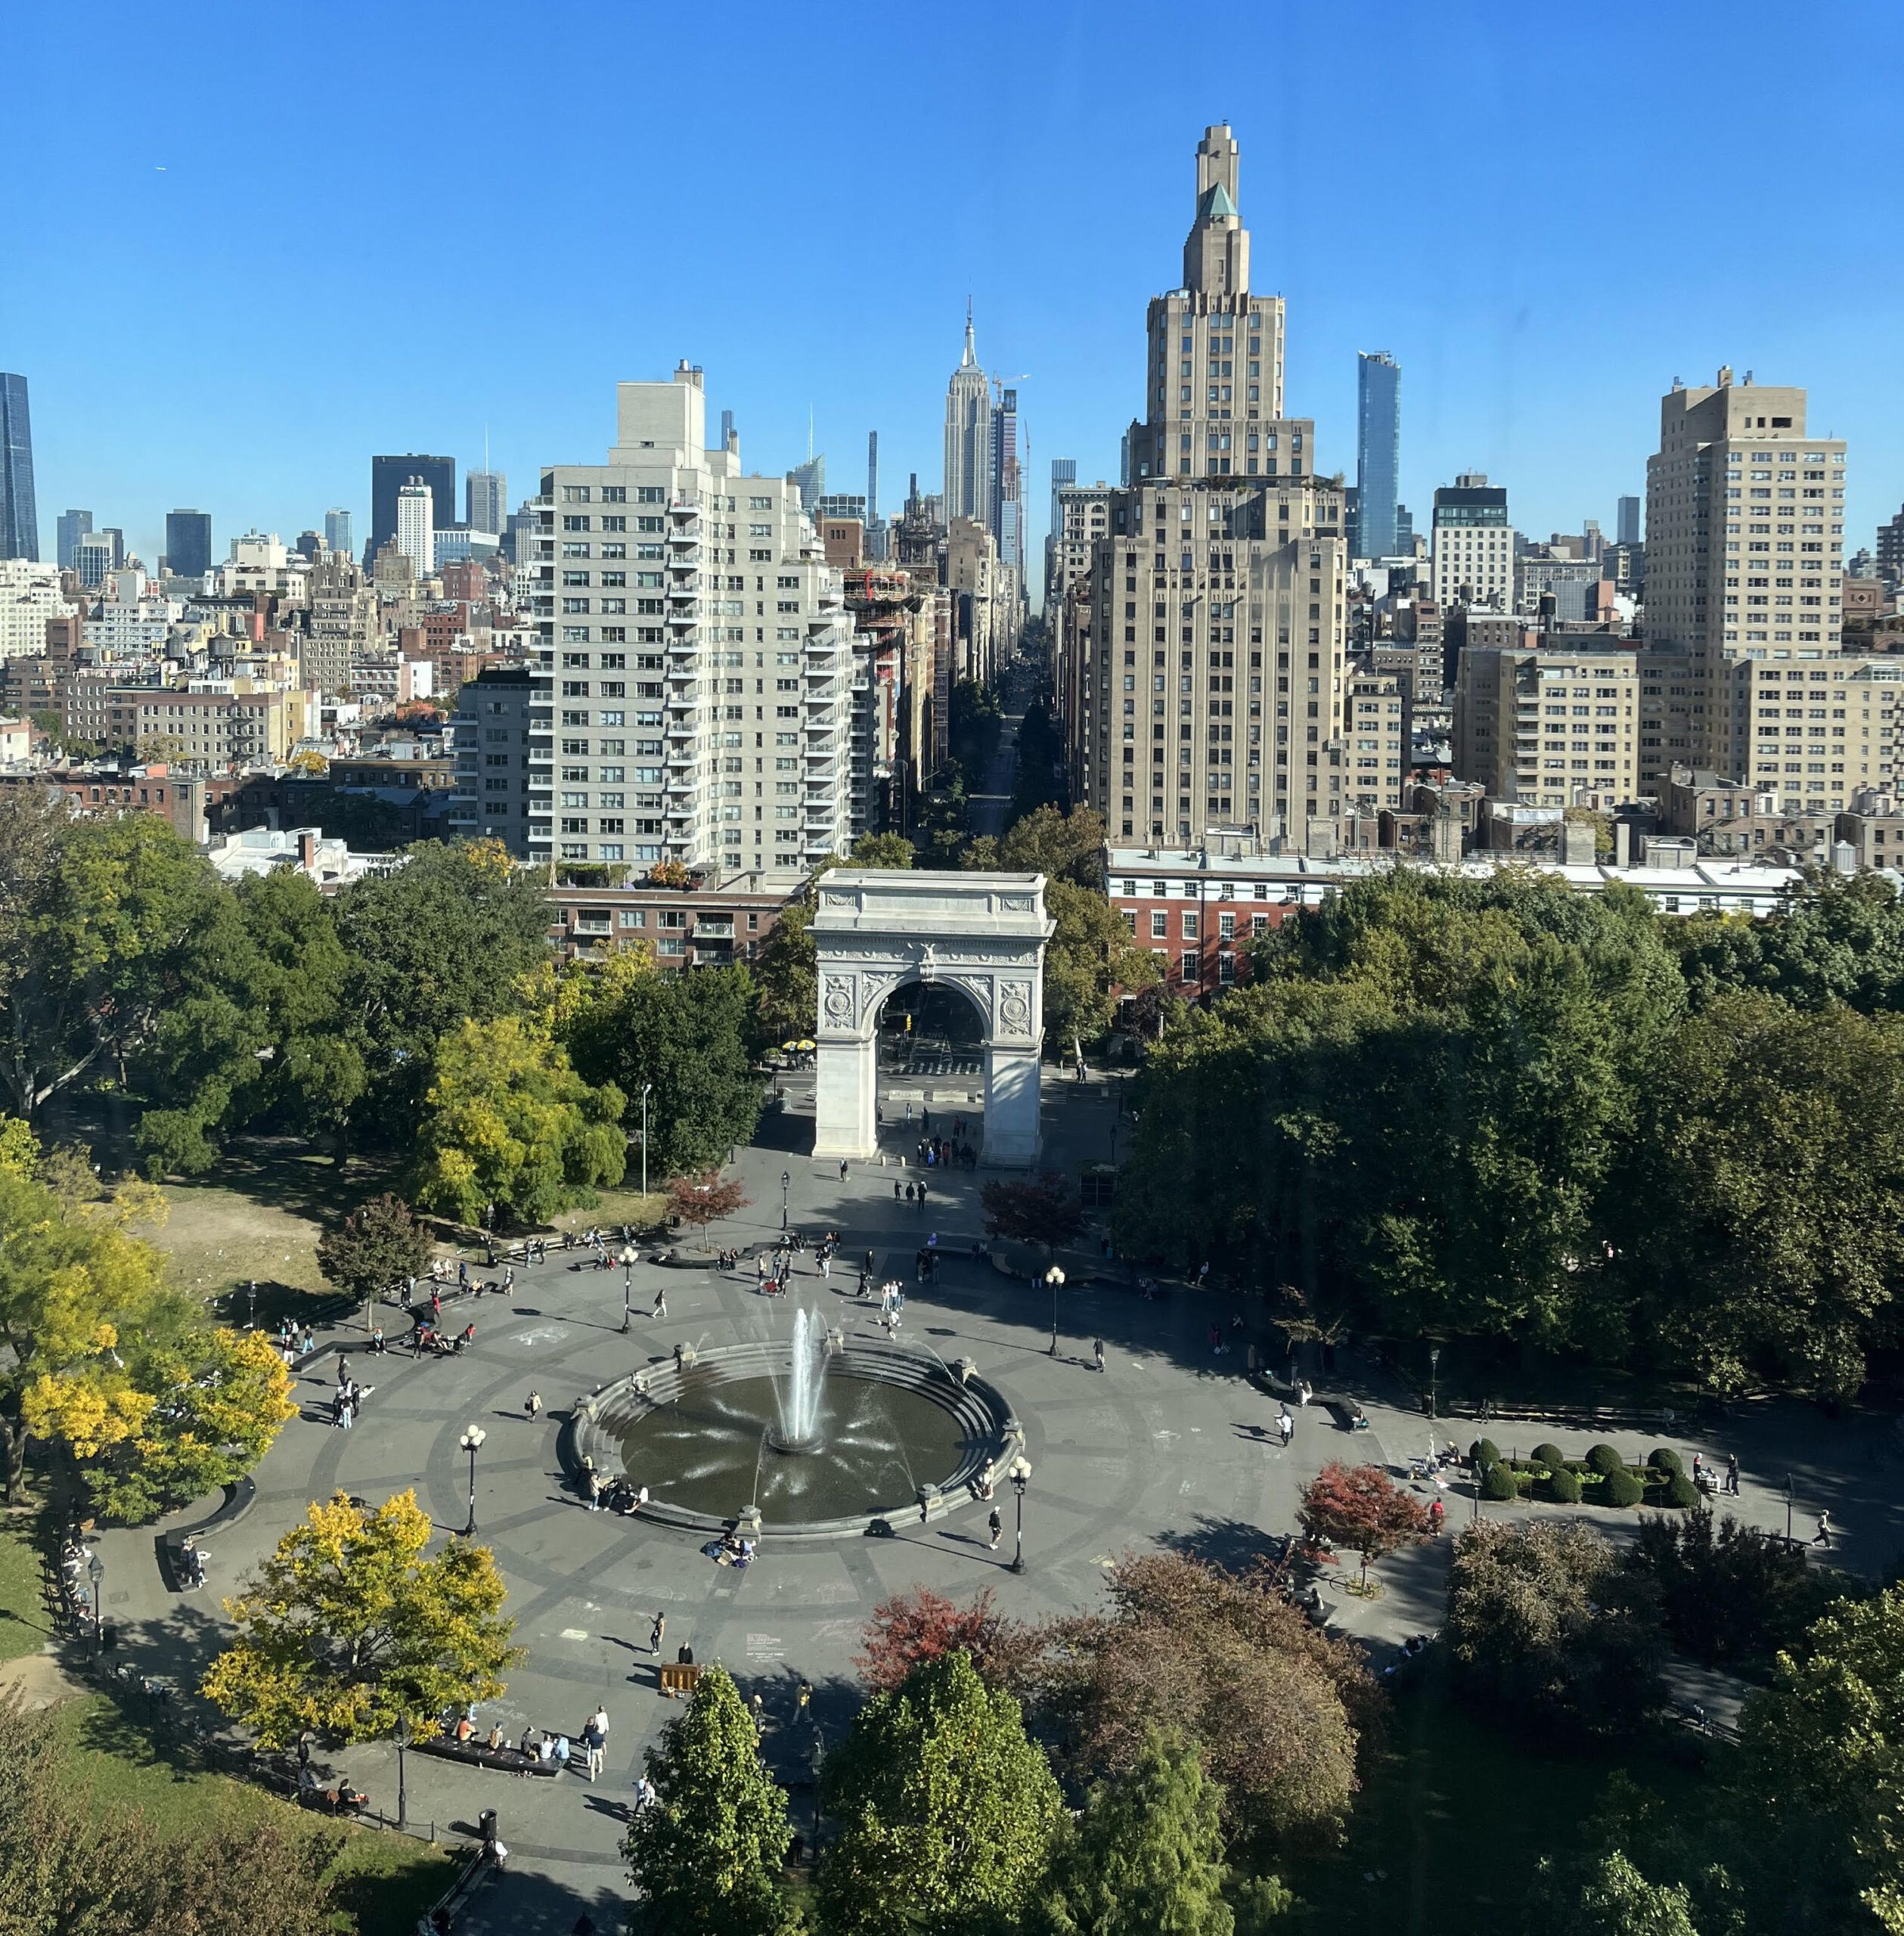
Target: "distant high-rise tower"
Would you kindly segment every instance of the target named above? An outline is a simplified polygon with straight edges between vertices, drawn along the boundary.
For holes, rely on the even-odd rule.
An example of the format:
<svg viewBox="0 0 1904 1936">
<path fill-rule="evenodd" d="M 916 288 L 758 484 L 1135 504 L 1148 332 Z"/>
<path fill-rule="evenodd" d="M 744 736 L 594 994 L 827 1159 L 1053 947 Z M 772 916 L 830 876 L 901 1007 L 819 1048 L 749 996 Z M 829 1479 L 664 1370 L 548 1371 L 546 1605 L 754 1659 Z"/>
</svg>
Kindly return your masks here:
<svg viewBox="0 0 1904 1936">
<path fill-rule="evenodd" d="M 721 448 L 725 450 L 731 448 L 736 433 L 735 413 L 730 409 L 724 409 L 721 414 Z"/>
<path fill-rule="evenodd" d="M 506 473 L 485 470 L 469 472 L 465 476 L 466 523 L 472 531 L 500 535 L 506 518 Z"/>
<path fill-rule="evenodd" d="M 1050 471 L 1050 502 L 1048 530 L 1054 534 L 1062 531 L 1063 520 L 1059 495 L 1061 489 L 1077 482 L 1077 462 L 1074 458 L 1061 458 L 1052 459 Z"/>
<path fill-rule="evenodd" d="M 397 494 L 395 540 L 398 550 L 410 559 L 418 580 L 433 575 L 435 569 L 435 534 L 433 489 L 420 476 L 414 476 L 400 487 Z"/>
<path fill-rule="evenodd" d="M 0 557 L 38 561 L 37 520 L 27 384 L 25 376 L 0 373 Z"/>
<path fill-rule="evenodd" d="M 368 549 L 371 557 L 383 544 L 398 535 L 397 504 L 398 492 L 413 479 L 419 479 L 431 489 L 433 513 L 439 510 L 445 521 L 453 521 L 457 501 L 455 459 L 451 457 L 406 455 L 372 457 L 372 521 Z"/>
<path fill-rule="evenodd" d="M 826 458 L 823 452 L 810 457 L 805 464 L 785 473 L 786 480 L 794 484 L 800 492 L 803 507 L 811 515 L 814 514 L 821 498 L 826 495 Z"/>
<path fill-rule="evenodd" d="M 348 554 L 352 552 L 352 514 L 348 509 L 333 508 L 325 513 L 324 522 L 324 541 L 327 550 Z"/>
<path fill-rule="evenodd" d="M 1639 544 L 1642 541 L 1641 520 L 1642 498 L 1636 495 L 1626 495 L 1618 498 L 1617 509 L 1617 541 L 1622 544 Z"/>
<path fill-rule="evenodd" d="M 867 497 L 867 513 L 869 525 L 878 522 L 878 433 L 874 430 L 869 433 L 868 448 L 868 485 Z"/>
<path fill-rule="evenodd" d="M 188 577 L 201 576 L 212 568 L 212 517 L 192 508 L 169 511 L 166 521 L 166 551 L 168 572 L 173 576 Z"/>
<path fill-rule="evenodd" d="M 1002 565 L 1022 568 L 1023 563 L 1023 539 L 1017 399 L 1015 389 L 1001 389 L 992 418 L 991 525 Z"/>
<path fill-rule="evenodd" d="M 944 439 L 944 477 L 943 495 L 944 520 L 966 517 L 990 529 L 993 524 L 991 491 L 994 458 L 991 392 L 987 376 L 976 359 L 974 328 L 969 302 L 963 359 L 948 384 Z"/>
<path fill-rule="evenodd" d="M 75 551 L 79 538 L 91 532 L 94 527 L 94 513 L 87 509 L 70 509 L 60 515 L 56 522 L 57 560 L 60 569 L 75 569 Z"/>
<path fill-rule="evenodd" d="M 1360 535 L 1358 555 L 1375 560 L 1397 555 L 1396 508 L 1399 501 L 1398 485 L 1400 424 L 1398 365 L 1386 352 L 1361 354 L 1358 358 L 1357 507 Z"/>
</svg>

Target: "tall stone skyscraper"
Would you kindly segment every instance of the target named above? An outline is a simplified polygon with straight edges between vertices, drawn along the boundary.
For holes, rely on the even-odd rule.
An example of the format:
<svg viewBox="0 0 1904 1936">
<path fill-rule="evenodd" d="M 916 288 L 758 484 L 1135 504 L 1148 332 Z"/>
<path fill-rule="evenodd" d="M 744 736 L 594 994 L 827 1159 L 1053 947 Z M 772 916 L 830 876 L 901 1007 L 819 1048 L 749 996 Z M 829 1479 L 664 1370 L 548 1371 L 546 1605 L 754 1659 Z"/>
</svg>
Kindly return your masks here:
<svg viewBox="0 0 1904 1936">
<path fill-rule="evenodd" d="M 991 399 L 988 380 L 976 358 L 973 322 L 969 303 L 963 358 L 948 384 L 944 439 L 944 473 L 943 520 L 948 524 L 955 518 L 966 517 L 989 530 L 993 527 L 992 483 L 994 458 Z"/>
<path fill-rule="evenodd" d="M 37 515 L 26 378 L 21 375 L 0 373 L 0 557 L 38 561 Z"/>
<path fill-rule="evenodd" d="M 1241 827 L 1307 839 L 1309 820 L 1338 816 L 1350 801 L 1398 804 L 1400 776 L 1380 749 L 1363 752 L 1346 741 L 1343 506 L 1340 489 L 1316 476 L 1313 421 L 1283 414 L 1284 311 L 1281 299 L 1251 291 L 1249 235 L 1239 216 L 1239 147 L 1226 124 L 1209 127 L 1196 150 L 1196 206 L 1184 250 L 1183 284 L 1149 301 L 1145 414 L 1130 426 L 1130 484 L 1111 495 L 1108 532 L 1094 544 L 1090 579 L 1071 588 L 1059 616 L 1059 701 L 1065 716 L 1074 796 L 1101 810 L 1115 833 L 1187 840 L 1211 827 Z"/>
<path fill-rule="evenodd" d="M 1361 556 L 1372 560 L 1397 556 L 1397 510 L 1399 501 L 1398 479 L 1400 430 L 1399 365 L 1386 352 L 1377 352 L 1358 356 L 1358 410 L 1357 483 Z"/>
<path fill-rule="evenodd" d="M 466 523 L 472 531 L 500 535 L 506 521 L 507 474 L 485 469 L 469 471 L 465 476 Z"/>
</svg>

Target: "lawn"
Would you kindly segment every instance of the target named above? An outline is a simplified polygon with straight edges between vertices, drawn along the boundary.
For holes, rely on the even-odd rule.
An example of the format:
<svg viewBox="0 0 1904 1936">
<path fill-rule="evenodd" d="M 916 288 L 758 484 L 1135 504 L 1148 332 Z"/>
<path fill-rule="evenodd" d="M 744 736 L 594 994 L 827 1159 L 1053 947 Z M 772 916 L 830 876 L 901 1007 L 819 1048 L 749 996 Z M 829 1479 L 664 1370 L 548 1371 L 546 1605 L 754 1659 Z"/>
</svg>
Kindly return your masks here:
<svg viewBox="0 0 1904 1936">
<path fill-rule="evenodd" d="M 1351 1927 L 1381 1930 L 1388 1936 L 1525 1936 L 1524 1901 L 1540 1857 L 1564 1858 L 1586 1848 L 1586 1826 L 1618 1764 L 1611 1759 L 1540 1754 L 1483 1719 L 1454 1697 L 1439 1662 L 1397 1692 L 1389 1749 L 1360 1802 L 1343 1848 L 1292 1863 L 1285 1878 L 1299 1898 L 1290 1936 Z M 1670 1802 L 1692 1796 L 1701 1778 L 1682 1770 L 1645 1763 L 1626 1771 Z"/>
<path fill-rule="evenodd" d="M 46 1609 L 41 1557 L 34 1541 L 33 1521 L 24 1517 L 0 1526 L 0 1662 L 39 1652 L 53 1632 Z"/>
<path fill-rule="evenodd" d="M 314 1820 L 247 1783 L 191 1766 L 123 1714 L 108 1696 L 97 1693 L 69 1702 L 54 1711 L 51 1721 L 79 1783 L 88 1786 L 93 1806 L 104 1814 L 139 1810 L 163 1829 L 181 1835 L 219 1824 L 231 1827 L 275 1817 L 287 1821 L 295 1832 L 320 1832 Z M 329 1873 L 354 1920 L 338 1922 L 339 1931 L 355 1930 L 360 1936 L 410 1936 L 418 1918 L 448 1888 L 457 1870 L 447 1851 L 391 1832 L 352 1827 Z"/>
</svg>

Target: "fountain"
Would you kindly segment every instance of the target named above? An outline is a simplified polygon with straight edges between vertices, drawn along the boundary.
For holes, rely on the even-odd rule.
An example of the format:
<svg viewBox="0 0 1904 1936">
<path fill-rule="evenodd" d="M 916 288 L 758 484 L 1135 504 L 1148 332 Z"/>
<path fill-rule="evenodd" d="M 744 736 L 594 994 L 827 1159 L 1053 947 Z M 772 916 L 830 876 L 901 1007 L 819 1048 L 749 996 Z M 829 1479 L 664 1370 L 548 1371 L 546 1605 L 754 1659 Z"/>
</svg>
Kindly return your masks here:
<svg viewBox="0 0 1904 1936">
<path fill-rule="evenodd" d="M 795 1454 L 815 1452 L 820 1448 L 820 1413 L 826 1366 L 826 1340 L 824 1326 L 818 1315 L 802 1310 L 795 1314 L 789 1374 L 783 1387 L 777 1382 L 776 1396 L 780 1423 L 767 1434 L 769 1444 L 783 1454 Z"/>
<path fill-rule="evenodd" d="M 597 1471 L 620 1471 L 648 1493 L 644 1519 L 712 1531 L 744 1521 L 783 1534 L 852 1534 L 888 1527 L 895 1515 L 941 1512 L 997 1463 L 1016 1429 L 1003 1396 L 977 1376 L 957 1374 L 933 1355 L 898 1348 L 885 1338 L 830 1333 L 822 1313 L 799 1311 L 787 1335 L 705 1348 L 671 1364 L 659 1359 L 602 1388 L 575 1428 L 569 1457 L 593 1458 Z"/>
</svg>

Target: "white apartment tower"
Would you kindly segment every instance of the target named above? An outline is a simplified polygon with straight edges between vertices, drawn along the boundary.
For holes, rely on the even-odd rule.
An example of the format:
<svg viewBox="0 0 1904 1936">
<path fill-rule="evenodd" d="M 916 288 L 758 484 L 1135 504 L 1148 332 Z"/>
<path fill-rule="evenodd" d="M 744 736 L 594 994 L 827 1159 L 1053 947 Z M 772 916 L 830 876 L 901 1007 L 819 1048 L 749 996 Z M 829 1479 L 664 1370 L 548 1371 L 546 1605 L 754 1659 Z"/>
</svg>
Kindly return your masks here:
<svg viewBox="0 0 1904 1936">
<path fill-rule="evenodd" d="M 1454 486 L 1436 489 L 1432 513 L 1431 565 L 1435 598 L 1445 610 L 1454 606 L 1483 606 L 1506 612 L 1513 610 L 1515 590 L 1515 546 L 1505 489 L 1490 486 L 1484 473 L 1458 474 Z"/>
<path fill-rule="evenodd" d="M 989 531 L 994 526 L 992 488 L 994 455 L 991 396 L 988 378 L 976 359 L 973 323 L 969 303 L 963 358 L 948 383 L 944 439 L 944 485 L 942 519 L 948 526 L 954 519 L 964 517 Z"/>
<path fill-rule="evenodd" d="M 466 686 L 458 733 L 461 827 L 504 838 L 524 858 L 610 863 L 679 861 L 721 873 L 805 870 L 866 830 L 854 818 L 854 634 L 837 571 L 828 566 L 796 488 L 783 477 L 743 475 L 736 436 L 724 449 L 705 449 L 703 372 L 683 364 L 669 382 L 618 385 L 618 440 L 603 466 L 555 466 L 543 472 L 533 534 L 519 529 L 519 566 L 526 564 L 541 635 L 541 666 L 493 669 Z"/>
<path fill-rule="evenodd" d="M 1060 669 L 1077 793 L 1125 836 L 1181 839 L 1214 826 L 1304 834 L 1308 818 L 1338 814 L 1357 790 L 1345 743 L 1344 547 L 1340 489 L 1315 475 L 1313 423 L 1283 414 L 1284 310 L 1281 299 L 1251 290 L 1250 237 L 1239 216 L 1239 147 L 1226 124 L 1208 128 L 1196 151 L 1196 199 L 1180 285 L 1148 303 L 1145 414 L 1129 427 L 1129 485 L 1109 495 L 1108 527 L 1093 545 L 1090 580 L 1071 594 L 1079 606 L 1063 629 L 1074 662 Z"/>
<path fill-rule="evenodd" d="M 398 490 L 396 542 L 398 551 L 410 560 L 418 581 L 435 575 L 435 521 L 432 489 L 419 477 L 413 477 Z"/>
</svg>

